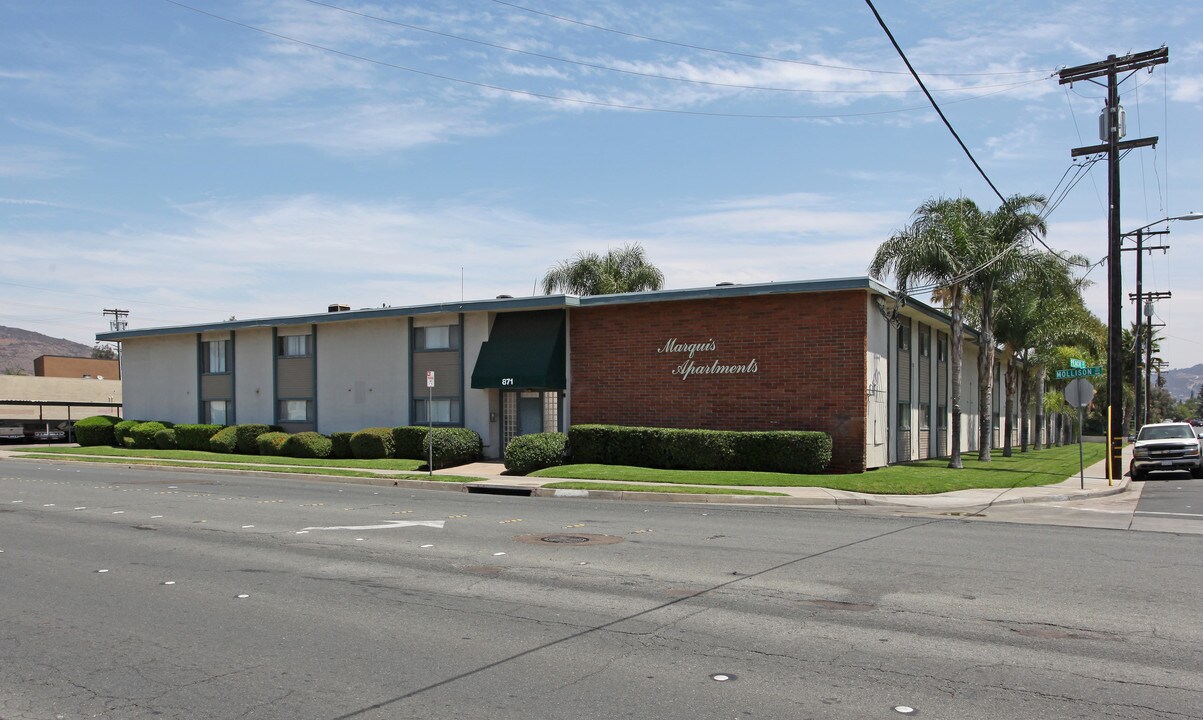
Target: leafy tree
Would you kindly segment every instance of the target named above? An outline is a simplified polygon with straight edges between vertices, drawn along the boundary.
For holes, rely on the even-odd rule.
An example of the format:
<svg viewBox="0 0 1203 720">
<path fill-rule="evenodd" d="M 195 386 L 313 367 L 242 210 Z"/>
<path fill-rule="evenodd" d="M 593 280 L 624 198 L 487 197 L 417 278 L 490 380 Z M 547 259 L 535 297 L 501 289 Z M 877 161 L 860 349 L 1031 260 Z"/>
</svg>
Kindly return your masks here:
<svg viewBox="0 0 1203 720">
<path fill-rule="evenodd" d="M 985 233 L 985 216 L 972 200 L 939 198 L 928 200 L 916 209 L 911 224 L 895 233 L 879 246 L 869 267 L 869 273 L 878 280 L 888 273 L 894 275 L 899 291 L 905 294 L 914 282 L 933 284 L 940 287 L 950 309 L 951 321 L 950 355 L 952 424 L 950 468 L 959 469 L 963 467 L 960 449 L 961 441 L 961 409 L 960 405 L 964 334 L 964 310 L 970 274 L 976 266 Z"/>
<path fill-rule="evenodd" d="M 647 260 L 644 249 L 638 244 L 628 244 L 616 250 L 611 248 L 604 256 L 595 253 L 581 252 L 574 258 L 563 261 L 548 271 L 542 282 L 544 294 L 551 294 L 557 291 L 581 296 L 659 290 L 664 286 L 664 274 Z"/>
<path fill-rule="evenodd" d="M 117 359 L 117 354 L 112 345 L 101 343 L 97 343 L 93 348 L 91 352 L 91 358 L 96 359 L 102 359 L 113 360 Z"/>
</svg>

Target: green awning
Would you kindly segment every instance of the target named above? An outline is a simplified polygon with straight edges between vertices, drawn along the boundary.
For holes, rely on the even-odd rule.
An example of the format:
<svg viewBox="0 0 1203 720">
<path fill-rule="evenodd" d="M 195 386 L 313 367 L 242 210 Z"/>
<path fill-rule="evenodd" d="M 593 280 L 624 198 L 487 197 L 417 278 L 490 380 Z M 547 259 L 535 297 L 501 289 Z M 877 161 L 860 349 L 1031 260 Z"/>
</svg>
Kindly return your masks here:
<svg viewBox="0 0 1203 720">
<path fill-rule="evenodd" d="M 495 318 L 489 340 L 482 344 L 471 378 L 471 387 L 478 389 L 496 388 L 519 389 L 561 390 L 566 388 L 565 352 L 565 313 L 561 310 L 503 313 Z"/>
</svg>

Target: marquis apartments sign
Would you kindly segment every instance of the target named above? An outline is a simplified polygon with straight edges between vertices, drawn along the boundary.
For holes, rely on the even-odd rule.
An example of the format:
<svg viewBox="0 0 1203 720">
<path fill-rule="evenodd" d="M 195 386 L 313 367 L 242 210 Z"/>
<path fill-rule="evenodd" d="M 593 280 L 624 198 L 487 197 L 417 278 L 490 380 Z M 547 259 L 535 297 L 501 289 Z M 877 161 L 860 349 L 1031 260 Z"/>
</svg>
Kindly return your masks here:
<svg viewBox="0 0 1203 720">
<path fill-rule="evenodd" d="M 704 342 L 681 343 L 677 338 L 671 338 L 661 347 L 657 349 L 657 354 L 680 354 L 688 356 L 671 371 L 673 375 L 680 376 L 683 381 L 694 375 L 732 375 L 755 374 L 759 371 L 755 357 L 742 364 L 725 364 L 716 358 L 707 365 L 706 358 L 694 358 L 698 353 L 714 353 L 718 346 L 712 338 Z"/>
</svg>

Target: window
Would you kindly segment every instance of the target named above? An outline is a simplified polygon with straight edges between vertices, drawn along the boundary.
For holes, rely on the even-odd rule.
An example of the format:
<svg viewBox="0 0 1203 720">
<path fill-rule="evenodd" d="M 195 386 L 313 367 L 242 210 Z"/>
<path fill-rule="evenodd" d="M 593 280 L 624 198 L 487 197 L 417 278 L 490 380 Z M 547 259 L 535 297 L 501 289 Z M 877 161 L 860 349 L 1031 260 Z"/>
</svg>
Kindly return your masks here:
<svg viewBox="0 0 1203 720">
<path fill-rule="evenodd" d="M 939 405 L 937 408 L 937 422 L 938 426 L 942 431 L 948 428 L 949 421 L 947 413 L 947 406 L 943 405 Z"/>
<path fill-rule="evenodd" d="M 278 337 L 278 355 L 281 357 L 303 357 L 311 355 L 311 335 L 292 335 Z"/>
<path fill-rule="evenodd" d="M 419 351 L 440 350 L 451 350 L 459 348 L 459 326 L 432 326 L 415 328 L 415 350 Z"/>
<path fill-rule="evenodd" d="M 930 330 L 927 326 L 921 325 L 919 332 L 919 341 L 920 345 L 919 352 L 920 356 L 925 357 L 930 357 Z"/>
<path fill-rule="evenodd" d="M 938 336 L 937 351 L 937 357 L 939 363 L 947 362 L 948 358 L 948 337 L 942 333 Z"/>
<path fill-rule="evenodd" d="M 203 422 L 210 424 L 227 425 L 229 419 L 230 401 L 226 400 L 206 400 L 203 405 L 203 411 L 204 415 Z"/>
<path fill-rule="evenodd" d="M 919 404 L 919 426 L 921 430 L 928 430 L 930 427 L 930 405 L 926 404 Z"/>
<path fill-rule="evenodd" d="M 313 401 L 306 399 L 294 399 L 292 400 L 281 400 L 279 403 L 279 422 L 284 423 L 302 423 L 309 422 L 312 416 L 312 409 Z"/>
<path fill-rule="evenodd" d="M 430 412 L 429 420 L 427 413 L 428 399 L 415 400 L 414 424 L 456 424 L 460 422 L 460 400 L 456 398 L 434 398 L 429 402 Z"/>
<path fill-rule="evenodd" d="M 911 343 L 911 329 L 909 325 L 902 325 L 898 327 L 897 334 L 898 352 L 909 352 Z"/>
<path fill-rule="evenodd" d="M 228 340 L 217 340 L 202 342 L 203 374 L 227 374 Z"/>
<path fill-rule="evenodd" d="M 911 407 L 909 403 L 900 403 L 898 406 L 898 430 L 901 432 L 906 432 L 911 430 Z"/>
</svg>

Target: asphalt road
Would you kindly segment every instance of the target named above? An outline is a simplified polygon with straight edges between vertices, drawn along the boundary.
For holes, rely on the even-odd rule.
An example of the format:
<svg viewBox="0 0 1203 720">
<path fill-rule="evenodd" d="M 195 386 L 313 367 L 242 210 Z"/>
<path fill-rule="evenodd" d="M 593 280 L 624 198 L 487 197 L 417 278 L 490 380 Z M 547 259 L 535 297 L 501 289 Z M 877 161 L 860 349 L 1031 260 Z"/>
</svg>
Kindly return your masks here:
<svg viewBox="0 0 1203 720">
<path fill-rule="evenodd" d="M 897 718 L 906 706 L 929 718 L 1203 718 L 1203 536 L 1005 524 L 960 518 L 906 518 L 826 511 L 483 496 L 266 477 L 2 461 L 0 479 L 0 719 L 13 720 L 64 718 L 515 718 Z M 578 544 L 541 541 L 556 535 L 600 539 Z"/>
<path fill-rule="evenodd" d="M 1144 518 L 1187 521 L 1194 523 L 1203 523 L 1203 479 L 1194 479 L 1187 473 L 1154 473 L 1144 482 L 1139 503 L 1135 512 L 1136 517 Z"/>
</svg>

